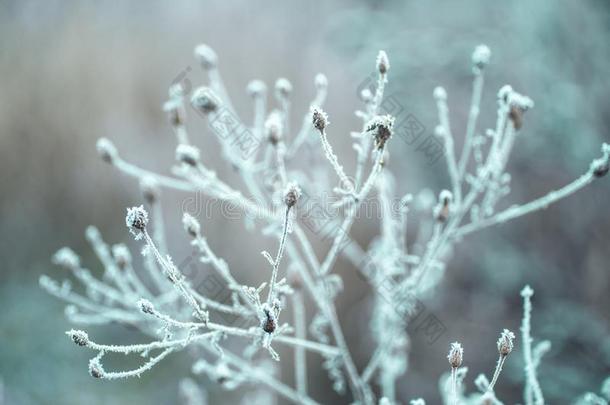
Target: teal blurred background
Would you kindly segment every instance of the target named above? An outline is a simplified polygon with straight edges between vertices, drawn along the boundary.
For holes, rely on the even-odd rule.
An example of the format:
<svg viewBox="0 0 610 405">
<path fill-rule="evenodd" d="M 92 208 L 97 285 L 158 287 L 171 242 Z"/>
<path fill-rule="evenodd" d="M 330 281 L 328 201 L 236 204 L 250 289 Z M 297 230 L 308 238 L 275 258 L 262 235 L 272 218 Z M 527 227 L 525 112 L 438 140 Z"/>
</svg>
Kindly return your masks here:
<svg viewBox="0 0 610 405">
<path fill-rule="evenodd" d="M 251 107 L 244 88 L 250 79 L 259 78 L 271 85 L 279 77 L 288 77 L 295 87 L 293 123 L 299 123 L 313 93 L 313 76 L 322 71 L 330 79 L 328 109 L 335 134 L 332 143 L 352 171 L 349 131 L 360 126 L 352 111 L 359 107 L 357 87 L 373 70 L 378 49 L 387 50 L 391 63 L 389 88 L 399 96 L 402 104 L 431 132 L 437 120 L 431 90 L 440 83 L 447 89 L 457 147 L 461 148 L 471 87 L 470 55 L 474 46 L 485 42 L 492 50 L 480 120 L 485 129 L 495 123 L 495 93 L 506 82 L 535 101 L 509 165 L 513 190 L 502 206 L 528 201 L 566 183 L 585 171 L 603 141 L 610 142 L 610 8 L 607 1 L 445 1 L 429 2 L 401 1 L 269 2 L 150 2 L 0 1 L 0 353 L 0 385 L 5 404 L 175 404 L 179 380 L 190 373 L 189 353 L 179 353 L 139 379 L 111 383 L 90 378 L 86 364 L 92 353 L 77 349 L 62 333 L 70 327 L 63 315 L 64 305 L 38 289 L 38 277 L 42 272 L 61 279 L 60 270 L 50 264 L 50 256 L 62 245 L 72 246 L 94 273 L 101 270 L 83 236 L 87 224 L 97 225 L 108 241 L 132 243 L 124 227 L 124 207 L 141 202 L 137 185 L 97 159 L 94 141 L 103 135 L 113 140 L 124 157 L 143 166 L 166 173 L 173 160 L 174 139 L 161 107 L 170 84 L 185 70 L 195 85 L 204 79 L 191 53 L 195 44 L 206 42 L 220 54 L 220 69 L 238 110 L 249 118 Z M 534 288 L 533 336 L 551 340 L 554 346 L 540 368 L 540 379 L 549 403 L 563 404 L 587 390 L 596 390 L 610 371 L 609 296 L 610 184 L 606 178 L 543 212 L 473 236 L 457 246 L 443 282 L 424 302 L 447 327 L 447 333 L 433 345 L 414 335 L 409 370 L 397 386 L 402 402 L 419 396 L 438 404 L 438 377 L 445 371 L 448 342 L 458 340 L 465 344 L 469 391 L 478 372 L 491 373 L 496 359 L 495 340 L 502 327 L 518 330 L 521 314 L 519 291 L 526 283 Z M 263 276 L 248 271 L 249 262 L 274 241 L 255 240 L 239 224 L 216 218 L 205 223 L 212 247 L 246 278 L 260 282 Z M 347 285 L 339 300 L 341 318 L 359 366 L 365 366 L 371 346 L 362 317 L 370 304 L 365 286 L 345 262 L 336 267 Z M 390 168 L 398 179 L 398 195 L 428 187 L 436 192 L 449 183 L 443 164 L 429 166 L 422 154 L 399 140 L 393 140 Z M 520 353 L 509 360 L 497 392 L 508 403 L 520 402 L 523 376 Z M 179 223 L 182 196 L 164 196 L 174 258 L 189 253 Z M 141 336 L 118 325 L 90 330 L 98 342 L 136 342 Z M 219 159 L 215 141 L 204 134 L 197 141 L 221 177 L 232 178 L 230 168 Z M 315 399 L 340 402 L 321 372 L 310 377 Z M 203 378 L 197 380 L 208 387 L 210 403 L 235 403 L 244 391 L 226 394 Z M 353 229 L 357 240 L 365 247 L 378 230 L 374 221 L 363 221 Z M 287 356 L 282 378 L 292 382 L 291 357 Z M 203 132 L 203 122 L 193 122 L 194 133 Z M 320 359 L 310 358 L 311 369 Z"/>
</svg>

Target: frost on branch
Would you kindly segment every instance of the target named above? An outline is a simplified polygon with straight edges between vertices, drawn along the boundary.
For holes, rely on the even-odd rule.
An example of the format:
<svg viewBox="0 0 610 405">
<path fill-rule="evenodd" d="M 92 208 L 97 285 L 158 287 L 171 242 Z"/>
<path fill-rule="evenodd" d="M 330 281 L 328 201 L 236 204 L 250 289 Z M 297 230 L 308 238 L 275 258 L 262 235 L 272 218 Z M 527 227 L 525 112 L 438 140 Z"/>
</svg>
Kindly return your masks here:
<svg viewBox="0 0 610 405">
<path fill-rule="evenodd" d="M 443 143 L 448 181 L 436 190 L 410 190 L 406 195 L 386 163 L 393 150 L 394 117 L 380 113 L 390 68 L 389 56 L 381 50 L 374 61 L 376 85 L 361 91 L 362 107 L 356 114 L 360 125 L 348 134 L 329 133 L 329 118 L 323 108 L 330 82 L 320 73 L 311 82 L 315 95 L 308 110 L 301 112 L 298 132 L 291 118 L 293 87 L 286 77 L 275 80 L 272 106 L 267 109 L 267 85 L 258 79 L 249 83 L 246 90 L 254 109 L 252 122 L 237 116 L 218 69 L 218 54 L 207 45 L 198 45 L 193 52 L 207 79 L 189 95 L 192 108 L 213 122 L 226 109 L 259 143 L 250 151 L 242 141 L 216 135 L 222 155 L 241 178 L 241 182 L 224 182 L 207 163 L 209 156 L 195 146 L 198 140 L 188 136 L 185 88 L 172 84 L 162 110 L 167 114 L 177 142 L 171 175 L 156 173 L 125 161 L 109 139 L 99 138 L 96 147 L 100 158 L 137 182 L 146 205 L 128 207 L 124 222 L 145 256 L 132 255 L 127 245 L 106 243 L 97 229 L 90 226 L 85 234 L 103 269 L 86 270 L 76 252 L 62 247 L 51 260 L 84 287 L 74 289 L 70 280 L 58 282 L 45 275 L 38 280 L 42 289 L 67 303 L 66 316 L 81 328 L 65 332 L 77 347 L 95 353 L 89 363 L 89 374 L 103 380 L 139 377 L 175 352 L 188 348 L 193 357 L 192 372 L 227 389 L 256 385 L 259 391 L 245 397 L 277 398 L 300 404 L 317 404 L 308 387 L 308 375 L 324 370 L 342 399 L 363 405 L 405 403 L 397 389 L 407 372 L 411 322 L 421 303 L 417 297 L 436 287 L 452 264 L 452 255 L 466 236 L 540 210 L 569 196 L 609 173 L 610 145 L 602 145 L 601 153 L 576 180 L 527 203 L 507 203 L 512 183 L 520 180 L 510 174 L 510 156 L 527 128 L 524 119 L 535 103 L 506 84 L 497 93 L 497 110 L 490 129 L 479 123 L 484 79 L 492 56 L 488 46 L 478 45 L 471 55 L 473 82 L 462 151 L 456 152 L 447 91 L 439 85 L 431 93 L 439 116 L 434 135 Z M 183 236 L 165 234 L 161 190 L 198 194 L 244 214 L 247 231 L 261 231 L 261 239 L 269 248 L 248 260 L 248 278 L 256 287 L 246 283 L 224 258 L 218 256 L 207 239 L 206 225 L 187 213 L 182 214 Z M 334 269 L 340 257 L 368 282 L 374 317 L 360 319 L 374 348 L 362 369 L 354 360 L 339 318 L 335 301 L 347 287 Z M 515 349 L 515 335 L 505 328 L 497 341 L 498 359 L 490 379 L 481 373 L 474 382 L 479 392 L 466 396 L 465 343 L 451 343 L 447 357 L 450 366 L 439 384 L 445 403 L 500 404 L 495 392 L 504 364 Z M 535 342 L 531 335 L 532 289 L 526 286 L 522 291 L 524 313 L 521 328 L 525 373 L 524 404 L 544 404 L 537 373 L 543 356 L 551 348 L 548 341 Z M 321 239 L 313 226 L 294 215 L 298 206 L 307 211 L 319 195 L 333 194 L 335 213 L 324 217 L 324 226 L 332 231 L 322 239 L 324 255 L 313 249 L 312 238 Z M 378 235 L 367 245 L 360 245 L 350 232 L 364 203 L 373 199 L 382 210 Z M 99 344 L 88 325 L 113 325 L 118 323 L 136 327 L 145 337 L 143 344 Z M 194 253 L 189 262 L 205 268 L 189 273 L 171 251 L 177 242 L 189 243 Z M 115 371 L 104 365 L 105 355 L 137 356 L 139 367 Z M 205 397 L 198 388 L 199 381 L 182 380 L 181 391 L 186 403 L 201 403 Z M 223 300 L 201 288 L 200 274 L 213 274 L 214 282 L 226 293 Z M 330 146 L 341 139 L 351 139 L 355 155 L 338 155 Z M 295 383 L 282 376 L 293 373 L 272 373 L 273 366 L 255 360 L 259 357 L 283 367 L 294 367 Z M 309 168 L 305 146 L 315 145 L 320 163 Z M 401 201 L 398 215 L 392 211 L 392 201 Z M 406 237 L 416 224 L 417 239 Z M 243 254 L 237 245 L 228 250 Z M 587 393 L 586 398 L 597 398 L 597 394 Z M 410 403 L 425 404 L 421 398 Z M 166 240 L 173 237 L 172 249 Z"/>
</svg>

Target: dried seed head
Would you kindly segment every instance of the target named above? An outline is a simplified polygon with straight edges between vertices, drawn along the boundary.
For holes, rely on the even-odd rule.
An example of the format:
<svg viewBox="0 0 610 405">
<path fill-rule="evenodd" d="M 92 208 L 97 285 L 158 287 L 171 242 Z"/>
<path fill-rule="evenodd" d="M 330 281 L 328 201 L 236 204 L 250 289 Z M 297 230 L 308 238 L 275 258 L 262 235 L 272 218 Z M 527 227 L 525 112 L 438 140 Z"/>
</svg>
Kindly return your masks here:
<svg viewBox="0 0 610 405">
<path fill-rule="evenodd" d="M 73 340 L 73 341 L 76 345 L 81 346 L 87 346 L 89 343 L 89 338 L 87 333 L 81 330 L 73 330 L 73 329 L 65 333 Z"/>
<path fill-rule="evenodd" d="M 194 50 L 194 55 L 196 59 L 201 65 L 205 69 L 207 70 L 215 68 L 217 66 L 218 58 L 216 53 L 210 46 L 203 44 L 199 44 L 201 45 L 196 46 Z"/>
<path fill-rule="evenodd" d="M 248 83 L 247 88 L 247 94 L 253 98 L 265 97 L 263 96 L 266 94 L 267 88 L 264 82 L 260 80 L 253 80 Z"/>
<path fill-rule="evenodd" d="M 210 88 L 206 87 L 199 87 L 195 89 L 191 97 L 191 105 L 198 111 L 206 115 L 215 111 L 220 107 L 221 103 L 220 99 Z"/>
<path fill-rule="evenodd" d="M 96 144 L 96 147 L 98 154 L 102 159 L 104 161 L 111 164 L 115 162 L 118 157 L 118 153 L 116 148 L 112 142 L 106 138 L 102 137 L 104 138 L 99 138 Z"/>
<path fill-rule="evenodd" d="M 534 295 L 534 290 L 528 285 L 527 285 L 521 290 L 520 295 L 524 298 L 529 298 Z"/>
<path fill-rule="evenodd" d="M 200 153 L 199 149 L 193 146 L 184 144 L 179 144 L 177 147 L 175 152 L 176 160 L 190 166 L 197 166 L 200 160 Z"/>
<path fill-rule="evenodd" d="M 516 130 L 518 130 L 522 127 L 523 121 L 523 116 L 524 112 L 534 107 L 534 102 L 528 97 L 520 94 L 512 89 L 510 85 L 505 85 L 498 91 L 498 100 L 499 104 L 508 107 L 508 116 Z"/>
<path fill-rule="evenodd" d="M 296 204 L 298 200 L 301 195 L 301 190 L 295 182 L 291 182 L 287 184 L 284 196 L 284 202 L 288 208 L 292 208 Z"/>
<path fill-rule="evenodd" d="M 158 200 L 160 193 L 158 182 L 155 177 L 151 176 L 144 176 L 140 182 L 140 187 L 142 194 L 144 198 L 147 203 L 152 204 Z"/>
<path fill-rule="evenodd" d="M 281 114 L 278 110 L 273 110 L 269 115 L 266 120 L 264 126 L 265 134 L 269 142 L 273 145 L 277 145 L 281 141 L 283 132 L 283 122 Z"/>
<path fill-rule="evenodd" d="M 315 128 L 321 132 L 323 132 L 329 123 L 327 114 L 320 108 L 316 106 L 311 106 L 310 111 L 314 128 Z"/>
<path fill-rule="evenodd" d="M 453 196 L 451 192 L 447 190 L 442 190 L 439 195 L 438 202 L 434 209 L 434 216 L 437 221 L 441 222 L 445 222 L 448 218 L 451 212 L 451 204 L 453 200 Z"/>
<path fill-rule="evenodd" d="M 372 101 L 373 99 L 373 93 L 367 87 L 360 92 L 360 96 L 363 102 L 368 103 Z"/>
<path fill-rule="evenodd" d="M 68 270 L 72 270 L 76 269 L 80 267 L 80 260 L 77 254 L 71 249 L 67 247 L 64 247 L 60 249 L 53 255 L 52 260 L 53 263 L 62 267 Z"/>
<path fill-rule="evenodd" d="M 167 113 L 169 123 L 175 128 L 176 127 L 183 126 L 185 122 L 185 118 L 186 114 L 183 102 L 181 98 L 172 98 L 164 103 L 162 107 L 163 111 Z"/>
<path fill-rule="evenodd" d="M 326 90 L 328 86 L 328 82 L 327 78 L 324 74 L 320 73 L 318 73 L 315 77 L 314 81 L 316 89 L 321 90 Z"/>
<path fill-rule="evenodd" d="M 433 92 L 433 96 L 435 100 L 440 101 L 446 101 L 447 99 L 447 94 L 446 90 L 442 87 L 441 86 L 437 86 L 434 90 Z"/>
<path fill-rule="evenodd" d="M 498 350 L 501 356 L 506 356 L 512 352 L 514 345 L 513 341 L 515 338 L 515 334 L 507 329 L 504 329 L 499 338 L 497 344 Z"/>
<path fill-rule="evenodd" d="M 115 261 L 120 268 L 124 268 L 126 266 L 131 263 L 131 255 L 127 247 L 123 244 L 117 244 L 112 247 L 112 254 Z"/>
<path fill-rule="evenodd" d="M 595 177 L 600 178 L 604 176 L 608 173 L 610 166 L 610 145 L 606 143 L 603 143 L 602 148 L 602 157 L 594 160 L 591 164 L 590 169 Z"/>
<path fill-rule="evenodd" d="M 183 216 L 182 221 L 184 228 L 190 236 L 195 237 L 197 237 L 200 233 L 200 225 L 196 219 L 191 215 L 187 213 L 184 213 Z"/>
<path fill-rule="evenodd" d="M 276 330 L 277 326 L 277 321 L 274 309 L 270 307 L 267 303 L 264 303 L 262 308 L 263 314 L 261 321 L 261 326 L 265 333 L 272 334 Z"/>
<path fill-rule="evenodd" d="M 609 160 L 607 159 L 600 158 L 595 160 L 591 163 L 591 169 L 595 177 L 600 178 L 606 175 L 608 172 L 610 168 Z"/>
<path fill-rule="evenodd" d="M 434 130 L 435 137 L 436 136 L 443 138 L 446 134 L 445 128 L 441 125 L 437 125 Z"/>
<path fill-rule="evenodd" d="M 292 85 L 288 79 L 284 78 L 280 78 L 276 81 L 275 85 L 275 89 L 277 97 L 286 98 L 291 94 L 293 89 Z"/>
<path fill-rule="evenodd" d="M 89 361 L 89 374 L 95 378 L 103 378 L 105 373 L 105 372 L 98 358 L 96 357 Z"/>
<path fill-rule="evenodd" d="M 451 342 L 450 350 L 448 356 L 448 360 L 452 368 L 457 368 L 461 366 L 463 358 L 463 349 L 460 343 L 456 342 L 452 343 Z"/>
<path fill-rule="evenodd" d="M 150 315 L 154 314 L 154 306 L 149 300 L 142 298 L 137 303 L 138 306 L 141 311 L 146 314 L 150 314 Z"/>
<path fill-rule="evenodd" d="M 135 237 L 137 239 L 141 238 L 148 222 L 148 214 L 141 204 L 139 207 L 132 207 L 127 209 L 127 214 L 125 219 L 126 225 L 130 231 Z"/>
<path fill-rule="evenodd" d="M 393 130 L 394 118 L 390 115 L 385 115 L 381 116 L 376 116 L 369 121 L 366 126 L 365 131 L 367 132 L 371 132 L 375 140 L 375 145 L 378 149 L 382 149 L 387 141 L 391 138 Z"/>
<path fill-rule="evenodd" d="M 377 57 L 376 61 L 376 65 L 377 69 L 381 75 L 384 75 L 389 71 L 390 65 L 388 57 L 385 51 L 381 50 L 380 50 Z"/>
<path fill-rule="evenodd" d="M 472 57 L 472 61 L 473 65 L 476 69 L 481 70 L 487 65 L 489 64 L 491 53 L 490 49 L 486 45 L 482 44 L 476 47 L 473 52 Z"/>
</svg>

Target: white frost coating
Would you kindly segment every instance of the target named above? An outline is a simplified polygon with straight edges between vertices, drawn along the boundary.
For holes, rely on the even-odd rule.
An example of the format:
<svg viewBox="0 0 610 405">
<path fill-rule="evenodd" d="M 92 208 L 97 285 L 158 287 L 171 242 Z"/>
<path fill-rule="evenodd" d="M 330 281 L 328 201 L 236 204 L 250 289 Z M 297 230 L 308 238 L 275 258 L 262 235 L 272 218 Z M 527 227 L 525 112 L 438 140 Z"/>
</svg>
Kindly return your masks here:
<svg viewBox="0 0 610 405">
<path fill-rule="evenodd" d="M 434 91 L 439 120 L 436 132 L 442 142 L 449 175 L 445 188 L 418 191 L 414 201 L 388 169 L 392 153 L 393 118 L 379 112 L 388 78 L 389 62 L 386 52 L 380 51 L 375 62 L 377 82 L 362 91 L 364 105 L 355 115 L 361 122 L 358 129 L 342 135 L 352 140 L 356 167 L 352 177 L 340 163 L 327 138 L 328 117 L 321 107 L 327 97 L 328 81 L 321 73 L 312 82 L 315 92 L 311 111 L 303 112 L 300 132 L 292 134 L 289 120 L 292 86 L 286 78 L 274 83 L 278 109 L 267 112 L 265 84 L 260 81 L 251 82 L 247 89 L 255 109 L 251 126 L 244 124 L 234 108 L 217 69 L 217 54 L 206 45 L 196 47 L 195 56 L 205 70 L 207 82 L 193 93 L 190 102 L 212 122 L 219 117 L 219 106 L 231 113 L 245 134 L 255 134 L 255 150 L 250 152 L 245 138 L 234 139 L 216 133 L 224 157 L 241 177 L 242 188 L 231 186 L 201 161 L 201 152 L 189 143 L 183 111 L 184 90 L 172 86 L 165 108 L 179 143 L 171 176 L 137 167 L 120 157 L 115 146 L 104 137 L 96 145 L 101 158 L 139 183 L 151 217 L 142 205 L 129 208 L 125 219 L 128 229 L 139 240 L 144 239 L 147 254 L 143 261 L 144 277 L 125 245 L 107 245 L 96 228 L 89 227 L 86 236 L 103 268 L 103 275 L 83 269 L 77 255 L 65 247 L 54 256 L 53 262 L 65 268 L 83 288 L 73 289 L 69 280 L 59 283 L 44 275 L 39 280 L 41 288 L 69 304 L 65 312 L 70 321 L 82 325 L 130 324 L 149 337 L 146 343 L 109 345 L 96 343 L 94 334 L 75 328 L 66 333 L 78 347 L 96 352 L 88 371 L 96 378 L 114 379 L 138 376 L 160 363 L 167 355 L 191 346 L 204 350 L 206 358 L 194 360 L 194 369 L 207 373 L 225 388 L 242 386 L 243 381 L 261 385 L 292 403 L 317 404 L 308 387 L 307 373 L 325 371 L 337 391 L 349 390 L 350 399 L 363 405 L 405 402 L 397 388 L 407 369 L 410 338 L 404 323 L 416 309 L 419 295 L 435 287 L 450 266 L 450 254 L 467 235 L 539 210 L 574 193 L 607 174 L 610 168 L 610 145 L 602 145 L 602 156 L 592 161 L 582 177 L 535 200 L 497 212 L 496 208 L 510 193 L 510 184 L 520 180 L 507 171 L 518 131 L 528 131 L 522 115 L 534 106 L 531 99 L 506 86 L 499 90 L 495 129 L 476 128 L 482 95 L 484 67 L 489 64 L 490 49 L 479 45 L 472 54 L 473 84 L 464 146 L 459 157 L 454 147 L 446 90 L 438 86 Z M 265 241 L 278 249 L 274 257 L 267 252 L 246 261 L 253 287 L 238 279 L 226 261 L 215 253 L 206 239 L 205 230 L 191 214 L 183 214 L 183 226 L 194 252 L 185 260 L 173 261 L 165 241 L 160 188 L 192 193 L 196 192 L 233 208 L 222 215 L 246 214 L 245 226 L 251 230 L 261 229 Z M 344 285 L 334 266 L 341 255 L 364 276 L 374 297 L 371 319 L 362 319 L 370 331 L 374 348 L 364 370 L 356 367 L 334 303 Z M 550 344 L 547 340 L 531 346 L 531 290 L 525 288 L 522 331 L 526 370 L 526 404 L 540 404 L 544 400 L 535 372 Z M 325 255 L 319 256 L 310 239 L 322 236 L 309 222 L 305 232 L 302 217 L 294 221 L 293 210 L 310 209 L 319 194 L 334 191 L 341 214 L 323 216 Z M 378 236 L 366 247 L 360 246 L 350 233 L 359 211 L 374 198 L 383 211 Z M 261 348 L 270 359 L 285 362 L 274 348 L 277 343 L 294 349 L 295 389 L 280 380 L 268 369 L 255 364 L 253 354 Z M 481 375 L 476 384 L 486 401 L 498 403 L 494 390 L 504 364 L 513 349 L 513 333 L 505 330 L 498 341 L 499 359 L 491 382 Z M 449 352 L 452 394 L 445 394 L 445 402 L 466 403 L 462 346 L 454 343 Z M 212 268 L 226 293 L 223 300 L 199 290 L 201 272 L 191 270 L 195 264 Z M 128 371 L 107 371 L 103 362 L 106 352 L 141 355 L 141 365 Z M 321 145 L 315 165 L 303 164 L 301 157 L 310 153 L 302 147 L 318 145 L 311 133 L 320 132 Z M 229 339 L 251 344 L 245 351 L 233 352 Z M 247 328 L 215 321 L 229 314 Z M 317 363 L 310 362 L 305 364 L 305 350 L 322 356 Z M 400 189 L 399 215 L 392 215 L 392 204 Z M 337 174 L 340 188 L 325 181 Z M 405 314 L 397 314 L 395 302 L 400 302 Z M 291 307 L 295 322 L 284 314 Z M 283 278 L 286 271 L 299 277 Z M 424 400 L 413 400 L 412 404 L 422 405 Z M 414 238 L 407 238 L 407 225 Z M 299 187 L 287 180 L 298 179 Z M 311 339 L 305 331 L 309 322 Z"/>
</svg>

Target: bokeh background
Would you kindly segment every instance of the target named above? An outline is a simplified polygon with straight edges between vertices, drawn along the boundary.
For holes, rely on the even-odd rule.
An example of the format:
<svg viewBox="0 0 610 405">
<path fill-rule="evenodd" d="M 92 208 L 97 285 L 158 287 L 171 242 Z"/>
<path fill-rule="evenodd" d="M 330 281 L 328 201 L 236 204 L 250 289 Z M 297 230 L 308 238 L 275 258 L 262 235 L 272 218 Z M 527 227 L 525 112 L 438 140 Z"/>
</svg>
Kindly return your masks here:
<svg viewBox="0 0 610 405">
<path fill-rule="evenodd" d="M 38 289 L 38 276 L 45 273 L 61 279 L 61 271 L 50 264 L 50 256 L 64 244 L 76 249 L 92 272 L 102 271 L 82 234 L 89 223 L 98 226 L 108 241 L 134 244 L 124 228 L 124 208 L 141 202 L 137 185 L 97 159 L 94 141 L 103 135 L 111 139 L 128 160 L 166 174 L 173 161 L 175 140 L 161 108 L 169 85 L 184 71 L 195 86 L 204 78 L 192 56 L 193 46 L 204 41 L 218 51 L 222 74 L 239 112 L 249 119 L 252 110 L 244 86 L 255 77 L 272 85 L 278 77 L 287 77 L 294 85 L 293 123 L 299 123 L 313 93 L 313 76 L 323 71 L 331 83 L 327 111 L 331 116 L 333 145 L 349 170 L 353 169 L 348 132 L 360 126 L 352 111 L 360 106 L 356 89 L 373 70 L 377 50 L 385 48 L 391 60 L 390 89 L 399 96 L 402 104 L 431 132 L 436 122 L 432 90 L 439 83 L 447 88 L 457 146 L 461 147 L 471 86 L 470 54 L 475 45 L 485 42 L 492 50 L 480 121 L 484 128 L 495 123 L 495 93 L 506 82 L 535 101 L 510 164 L 513 192 L 502 205 L 526 201 L 562 185 L 584 172 L 604 141 L 609 142 L 610 110 L 610 9 L 606 1 L 436 1 L 233 2 L 215 1 L 143 2 L 0 1 L 0 367 L 0 395 L 6 404 L 175 404 L 180 378 L 191 373 L 188 352 L 176 355 L 139 379 L 111 383 L 92 379 L 86 371 L 91 352 L 77 349 L 62 333 L 70 327 L 63 315 L 64 305 Z M 606 178 L 543 212 L 471 236 L 457 246 L 443 282 L 423 302 L 444 324 L 448 331 L 433 345 L 415 333 L 408 372 L 397 387 L 402 402 L 419 396 L 439 404 L 438 378 L 447 368 L 445 357 L 450 340 L 465 344 L 469 391 L 478 372 L 491 373 L 496 359 L 495 339 L 504 326 L 517 331 L 521 316 L 519 290 L 527 283 L 534 287 L 533 336 L 551 340 L 554 346 L 540 368 L 540 379 L 549 403 L 568 403 L 586 390 L 596 390 L 610 372 L 609 299 L 610 183 Z M 242 222 L 206 217 L 204 225 L 213 248 L 245 279 L 256 285 L 268 276 L 260 251 L 276 243 L 244 231 Z M 360 368 L 367 362 L 367 288 L 344 260 L 336 266 L 347 286 L 338 299 L 341 318 Z M 397 194 L 429 188 L 436 192 L 449 184 L 444 164 L 429 165 L 424 155 L 400 140 L 392 141 L 390 168 L 397 178 Z M 180 229 L 181 204 L 186 196 L 164 195 L 171 251 L 177 259 L 188 254 L 187 241 Z M 231 181 L 232 171 L 219 157 L 217 144 L 198 117 L 192 114 L 192 130 L 209 164 Z M 507 404 L 521 401 L 522 361 L 519 354 L 509 360 L 497 391 Z M 313 397 L 325 402 L 342 402 L 332 391 L 324 371 L 310 376 Z M 89 329 L 96 340 L 117 344 L 133 337 L 133 332 L 118 326 Z M 234 403 L 245 391 L 226 394 L 203 377 L 197 380 L 207 387 L 210 403 Z M 364 221 L 353 229 L 356 239 L 365 247 L 378 230 L 376 221 Z M 290 355 L 280 372 L 286 381 L 293 381 Z M 310 357 L 310 369 L 318 369 L 319 358 Z M 318 243 L 320 257 L 328 247 Z"/>
</svg>

